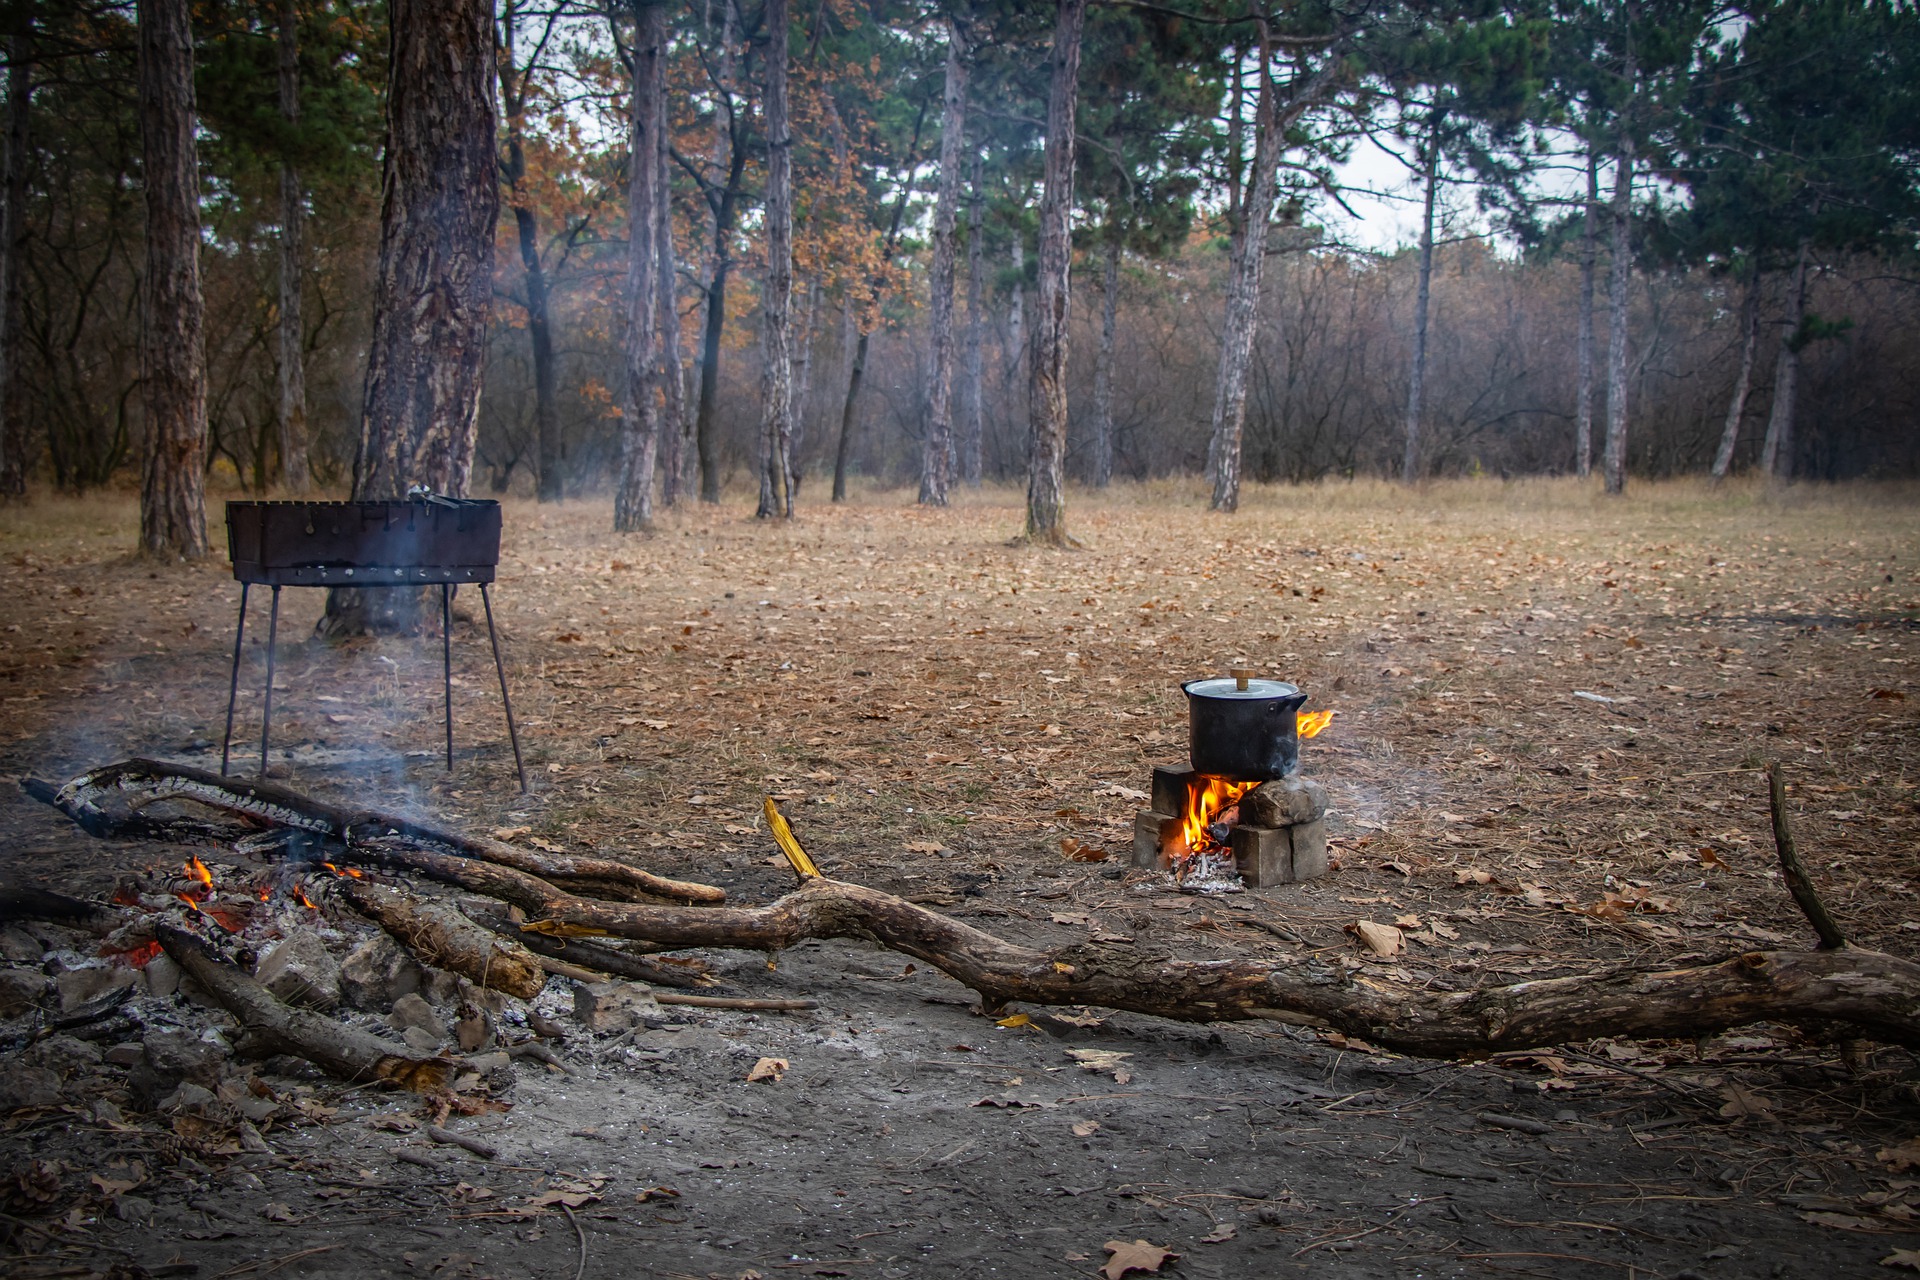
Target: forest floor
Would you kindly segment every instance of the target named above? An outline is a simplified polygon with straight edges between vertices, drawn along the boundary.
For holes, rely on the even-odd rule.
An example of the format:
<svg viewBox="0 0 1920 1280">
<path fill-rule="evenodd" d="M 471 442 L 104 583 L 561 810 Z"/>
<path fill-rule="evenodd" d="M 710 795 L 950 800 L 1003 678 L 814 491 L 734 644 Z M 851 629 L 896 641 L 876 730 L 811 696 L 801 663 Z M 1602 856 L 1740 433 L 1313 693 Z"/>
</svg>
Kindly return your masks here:
<svg viewBox="0 0 1920 1280">
<path fill-rule="evenodd" d="M 1775 871 L 1762 765 L 1781 760 L 1803 856 L 1853 941 L 1910 956 L 1920 951 L 1920 508 L 1911 489 L 1640 486 L 1615 502 L 1570 481 L 1372 486 L 1255 489 L 1236 517 L 1207 515 L 1196 488 L 1168 484 L 1073 496 L 1077 552 L 1016 547 L 1021 495 L 993 489 L 931 512 L 890 491 L 768 525 L 737 504 L 668 512 L 650 537 L 613 536 L 606 503 L 509 504 L 497 606 L 534 794 L 517 792 L 482 627 L 455 627 L 457 767 L 443 770 L 437 640 L 310 641 L 320 593 L 286 592 L 270 766 L 296 788 L 723 884 L 736 902 L 767 902 L 793 885 L 758 813 L 772 794 L 829 875 L 902 894 L 1015 940 L 1054 944 L 1095 933 L 1193 957 L 1297 950 L 1242 918 L 1282 921 L 1318 951 L 1445 988 L 1813 943 Z M 0 1117 L 0 1178 L 41 1160 L 58 1185 L 0 1206 L 14 1276 L 1094 1276 L 1117 1241 L 1164 1247 L 1163 1275 L 1825 1277 L 1920 1264 L 1920 1066 L 1902 1049 L 1842 1046 L 1766 1025 L 1687 1042 L 1597 1042 L 1473 1063 L 1424 1062 L 1279 1024 L 1190 1025 L 1101 1010 L 1031 1010 L 1024 1026 L 984 1019 L 958 982 L 870 946 L 812 942 L 782 955 L 705 952 L 726 993 L 818 998 L 808 1014 L 684 1010 L 635 1037 L 568 1036 L 564 1074 L 523 1061 L 507 1110 L 449 1122 L 499 1149 L 493 1161 L 419 1143 L 417 1099 L 260 1072 L 280 1107 L 254 1152 L 194 1155 L 168 1117 L 140 1109 L 112 1063 L 68 1062 L 61 1101 Z M 134 559 L 132 501 L 44 499 L 0 514 L 0 773 L 58 778 L 136 754 L 217 768 L 238 590 L 221 556 L 187 567 Z M 1222 897 L 1187 897 L 1123 868 L 1151 766 L 1185 757 L 1183 681 L 1245 662 L 1296 682 L 1337 719 L 1301 756 L 1331 795 L 1334 870 L 1317 882 Z M 0 797 L 0 875 L 103 898 L 123 873 L 180 864 L 178 848 L 96 842 L 9 786 Z M 238 764 L 257 765 L 264 601 L 257 593 L 240 684 Z M 1411 941 L 1399 958 L 1363 960 L 1346 925 L 1398 922 Z M 137 1006 L 190 1024 L 208 1013 L 144 995 Z M 784 1079 L 746 1082 L 761 1057 L 787 1059 Z"/>
</svg>

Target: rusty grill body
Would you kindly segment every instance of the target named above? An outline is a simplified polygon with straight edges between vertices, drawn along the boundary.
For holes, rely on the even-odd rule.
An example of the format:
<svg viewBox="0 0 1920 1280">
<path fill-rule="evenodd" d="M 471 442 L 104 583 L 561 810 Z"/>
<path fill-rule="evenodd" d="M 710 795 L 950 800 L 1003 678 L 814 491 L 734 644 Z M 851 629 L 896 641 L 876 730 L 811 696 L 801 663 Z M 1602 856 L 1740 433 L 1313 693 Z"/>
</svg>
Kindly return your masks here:
<svg viewBox="0 0 1920 1280">
<path fill-rule="evenodd" d="M 488 588 L 497 572 L 503 520 L 498 502 L 420 494 L 404 500 L 329 502 L 228 502 L 228 544 L 234 577 L 243 584 L 235 639 L 221 773 L 228 770 L 250 586 L 267 585 L 272 591 L 266 661 L 260 767 L 263 777 L 267 770 L 280 591 L 284 586 L 389 589 L 440 586 L 447 768 L 453 765 L 450 602 L 453 586 L 477 585 L 484 606 L 491 649 L 521 790 L 528 789 Z"/>
</svg>

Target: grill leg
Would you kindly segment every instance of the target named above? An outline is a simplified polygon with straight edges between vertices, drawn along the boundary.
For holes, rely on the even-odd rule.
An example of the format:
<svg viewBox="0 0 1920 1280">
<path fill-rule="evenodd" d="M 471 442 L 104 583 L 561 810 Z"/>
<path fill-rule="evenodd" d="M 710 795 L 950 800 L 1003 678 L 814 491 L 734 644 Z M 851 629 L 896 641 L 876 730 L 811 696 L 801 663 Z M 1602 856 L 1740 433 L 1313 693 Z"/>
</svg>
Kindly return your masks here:
<svg viewBox="0 0 1920 1280">
<path fill-rule="evenodd" d="M 221 776 L 226 776 L 228 772 L 237 693 L 237 681 L 241 658 L 250 583 L 243 580 L 230 679 L 229 703 L 227 711 L 221 761 Z"/>
<path fill-rule="evenodd" d="M 453 770 L 453 713 L 451 683 L 450 631 L 450 586 L 442 582 L 441 588 L 443 655 L 443 687 L 445 702 L 446 765 L 449 772 Z"/>
<path fill-rule="evenodd" d="M 504 666 L 490 603 L 488 583 L 479 583 L 479 588 L 487 621 L 490 644 L 502 695 L 503 705 L 521 791 L 524 795 L 530 793 L 520 747 L 517 736 L 517 730 L 511 706 Z"/>
<path fill-rule="evenodd" d="M 275 652 L 277 637 L 277 624 L 281 587 L 276 583 L 272 588 L 269 635 L 266 654 L 266 690 L 263 709 L 263 720 L 261 744 L 260 777 L 265 778 L 268 767 L 268 752 L 275 669 Z"/>
</svg>

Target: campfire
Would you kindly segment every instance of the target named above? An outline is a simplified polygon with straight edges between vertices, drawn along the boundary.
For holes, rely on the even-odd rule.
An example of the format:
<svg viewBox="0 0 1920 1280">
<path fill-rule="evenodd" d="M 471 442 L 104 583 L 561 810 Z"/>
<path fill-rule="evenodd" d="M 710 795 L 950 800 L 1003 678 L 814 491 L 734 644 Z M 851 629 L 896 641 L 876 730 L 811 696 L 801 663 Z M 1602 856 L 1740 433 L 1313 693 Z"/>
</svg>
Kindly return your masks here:
<svg viewBox="0 0 1920 1280">
<path fill-rule="evenodd" d="M 1136 816 L 1134 866 L 1165 871 L 1180 888 L 1198 892 L 1226 892 L 1312 878 L 1326 871 L 1325 798 L 1318 784 L 1298 777 L 1298 742 L 1318 735 L 1332 723 L 1332 710 L 1299 711 L 1305 696 L 1292 684 L 1255 678 L 1251 671 L 1236 668 L 1226 680 L 1197 681 L 1185 686 L 1191 702 L 1190 768 L 1157 767 L 1153 773 L 1150 808 Z"/>
</svg>

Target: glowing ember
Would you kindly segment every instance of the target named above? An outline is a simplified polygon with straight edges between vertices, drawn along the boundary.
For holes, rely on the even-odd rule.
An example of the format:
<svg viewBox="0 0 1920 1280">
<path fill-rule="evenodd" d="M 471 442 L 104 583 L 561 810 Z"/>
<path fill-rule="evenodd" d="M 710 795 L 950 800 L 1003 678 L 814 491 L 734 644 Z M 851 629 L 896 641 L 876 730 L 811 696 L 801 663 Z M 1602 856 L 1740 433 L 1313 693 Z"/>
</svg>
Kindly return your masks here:
<svg viewBox="0 0 1920 1280">
<path fill-rule="evenodd" d="M 318 910 L 318 906 L 306 894 L 303 886 L 295 885 L 294 896 L 303 906 L 311 910 Z"/>
<path fill-rule="evenodd" d="M 1231 857 L 1223 835 L 1216 835 L 1215 825 L 1225 812 L 1260 783 L 1252 781 L 1241 782 L 1215 777 L 1199 777 L 1189 785 L 1186 807 L 1181 816 L 1185 852 L 1175 857 L 1175 878 L 1183 881 L 1193 874 L 1204 875 L 1223 860 L 1231 867 Z"/>
<path fill-rule="evenodd" d="M 365 878 L 360 870 L 353 868 L 342 868 L 330 862 L 323 862 L 321 865 L 335 876 L 344 876 L 354 878 Z"/>
<path fill-rule="evenodd" d="M 155 940 L 133 949 L 120 953 L 119 958 L 131 968 L 143 968 L 161 953 L 161 945 Z"/>
<path fill-rule="evenodd" d="M 1308 739 L 1315 737 L 1330 725 L 1335 713 L 1331 709 L 1312 712 L 1297 712 L 1297 734 L 1299 738 Z"/>
<path fill-rule="evenodd" d="M 205 900 L 212 893 L 213 877 L 209 868 L 196 856 L 190 855 L 182 870 L 182 876 L 192 883 L 186 894 L 178 895 L 185 897 L 190 894 L 189 901 Z"/>
</svg>

